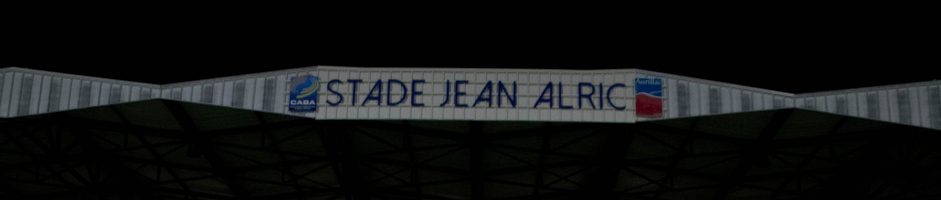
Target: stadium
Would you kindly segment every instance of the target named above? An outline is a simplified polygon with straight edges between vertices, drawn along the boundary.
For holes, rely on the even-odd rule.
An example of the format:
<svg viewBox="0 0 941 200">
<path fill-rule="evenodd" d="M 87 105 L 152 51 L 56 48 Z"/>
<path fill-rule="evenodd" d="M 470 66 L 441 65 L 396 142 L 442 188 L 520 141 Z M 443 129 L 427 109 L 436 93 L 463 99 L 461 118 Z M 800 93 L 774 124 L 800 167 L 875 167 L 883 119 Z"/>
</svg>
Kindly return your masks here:
<svg viewBox="0 0 941 200">
<path fill-rule="evenodd" d="M 0 199 L 533 199 L 941 199 L 941 80 L 797 94 L 638 69 L 561 70 L 557 69 L 380 68 L 316 66 L 159 85 L 13 67 L 0 69 Z"/>
</svg>

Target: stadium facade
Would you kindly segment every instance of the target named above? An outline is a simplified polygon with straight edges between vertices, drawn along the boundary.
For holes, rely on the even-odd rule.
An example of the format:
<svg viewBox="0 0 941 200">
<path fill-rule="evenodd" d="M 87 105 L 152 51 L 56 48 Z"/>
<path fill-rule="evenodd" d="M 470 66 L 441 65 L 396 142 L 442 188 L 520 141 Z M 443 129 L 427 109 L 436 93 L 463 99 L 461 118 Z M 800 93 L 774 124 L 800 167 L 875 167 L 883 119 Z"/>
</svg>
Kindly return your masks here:
<svg viewBox="0 0 941 200">
<path fill-rule="evenodd" d="M 937 199 L 941 195 L 941 88 L 941 81 L 933 81 L 812 93 L 796 94 L 636 69 L 582 70 L 404 68 L 367 68 L 319 66 L 159 85 L 17 68 L 0 68 L 0 199 L 520 199 Z"/>
<path fill-rule="evenodd" d="M 603 70 L 464 69 L 428 68 L 366 68 L 319 66 L 160 85 L 106 79 L 18 68 L 7 68 L 0 70 L 2 93 L 0 97 L 0 116 L 8 118 L 152 99 L 166 99 L 306 117 L 324 120 L 453 120 L 599 122 L 622 123 L 787 108 L 797 108 L 936 129 L 941 129 L 941 81 L 935 81 L 799 94 L 789 93 L 637 69 Z M 313 76 L 319 80 L 316 97 L 317 111 L 290 111 L 291 80 L 300 76 Z M 653 81 L 656 101 L 644 101 L 647 92 L 639 91 L 638 83 Z M 655 108 L 647 113 L 637 107 L 637 102 Z"/>
</svg>

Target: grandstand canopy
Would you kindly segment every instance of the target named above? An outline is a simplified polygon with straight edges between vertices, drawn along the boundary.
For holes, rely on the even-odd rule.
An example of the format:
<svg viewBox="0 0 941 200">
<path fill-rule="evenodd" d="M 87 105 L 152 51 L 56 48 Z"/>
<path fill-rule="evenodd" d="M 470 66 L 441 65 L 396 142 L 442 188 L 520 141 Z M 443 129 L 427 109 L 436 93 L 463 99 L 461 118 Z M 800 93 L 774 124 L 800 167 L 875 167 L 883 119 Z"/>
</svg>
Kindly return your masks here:
<svg viewBox="0 0 941 200">
<path fill-rule="evenodd" d="M 0 196 L 16 199 L 424 199 L 796 199 L 927 198 L 939 196 L 939 132 L 935 130 L 794 108 L 638 122 L 633 124 L 502 121 L 368 120 L 323 120 L 171 100 L 146 100 L 20 117 L 0 119 Z"/>
</svg>

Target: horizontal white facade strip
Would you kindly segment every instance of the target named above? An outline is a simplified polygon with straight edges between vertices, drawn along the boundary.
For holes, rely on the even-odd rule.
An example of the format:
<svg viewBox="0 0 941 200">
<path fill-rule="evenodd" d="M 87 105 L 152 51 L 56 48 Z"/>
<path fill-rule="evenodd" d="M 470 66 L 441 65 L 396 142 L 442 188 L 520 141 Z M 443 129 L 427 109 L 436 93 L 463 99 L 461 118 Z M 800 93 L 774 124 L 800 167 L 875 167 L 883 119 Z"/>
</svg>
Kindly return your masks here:
<svg viewBox="0 0 941 200">
<path fill-rule="evenodd" d="M 799 108 L 924 127 L 941 129 L 941 81 L 933 81 L 800 94 L 795 94 L 689 77 L 635 69 L 581 70 L 430 68 L 374 68 L 319 66 L 274 71 L 159 85 L 19 68 L 0 68 L 0 117 L 14 117 L 157 98 L 176 100 L 331 120 L 356 119 L 477 120 L 602 122 L 621 123 L 786 108 Z M 293 113 L 288 108 L 292 78 L 303 75 L 318 76 L 320 86 L 317 112 Z M 662 80 L 662 117 L 636 117 L 635 78 L 657 78 Z"/>
</svg>

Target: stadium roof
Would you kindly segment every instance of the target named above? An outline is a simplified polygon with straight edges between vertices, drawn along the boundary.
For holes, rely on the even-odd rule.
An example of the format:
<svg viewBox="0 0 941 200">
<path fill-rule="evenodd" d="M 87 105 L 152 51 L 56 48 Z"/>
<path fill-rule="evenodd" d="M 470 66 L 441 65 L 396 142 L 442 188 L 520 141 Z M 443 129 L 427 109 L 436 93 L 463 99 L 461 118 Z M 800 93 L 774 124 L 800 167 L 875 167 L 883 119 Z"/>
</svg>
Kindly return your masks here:
<svg viewBox="0 0 941 200">
<path fill-rule="evenodd" d="M 941 163 L 938 144 L 941 140 L 939 131 L 800 109 L 785 109 L 641 122 L 632 124 L 462 121 L 412 121 L 386 120 L 364 121 L 320 120 L 169 100 L 148 100 L 0 120 L 0 163 L 0 196 L 27 199 L 64 199 L 87 198 L 122 199 L 557 199 L 588 198 L 631 199 L 744 199 L 921 198 L 938 197 Z"/>
</svg>

